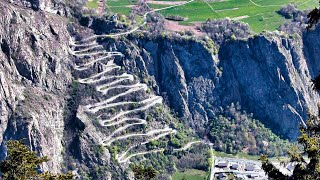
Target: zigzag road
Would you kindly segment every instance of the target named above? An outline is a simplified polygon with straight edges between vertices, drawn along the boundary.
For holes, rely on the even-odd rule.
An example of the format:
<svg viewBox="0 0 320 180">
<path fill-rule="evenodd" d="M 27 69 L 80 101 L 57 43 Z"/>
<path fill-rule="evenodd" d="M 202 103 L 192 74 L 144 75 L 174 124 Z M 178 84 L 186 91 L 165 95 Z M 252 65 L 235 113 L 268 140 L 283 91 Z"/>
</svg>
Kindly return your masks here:
<svg viewBox="0 0 320 180">
<path fill-rule="evenodd" d="M 128 101 L 114 102 L 121 97 L 129 96 L 132 92 L 147 91 L 147 85 L 142 83 L 129 83 L 135 81 L 132 75 L 127 73 L 119 74 L 114 74 L 113 70 L 122 68 L 113 63 L 112 57 L 117 56 L 122 56 L 121 52 L 107 52 L 103 49 L 99 49 L 100 46 L 94 43 L 83 45 L 76 45 L 77 50 L 70 50 L 72 55 L 78 58 L 85 58 L 79 60 L 88 61 L 82 64 L 76 65 L 76 70 L 82 71 L 87 70 L 94 64 L 99 62 L 103 65 L 102 61 L 108 61 L 104 66 L 102 72 L 97 73 L 86 78 L 78 79 L 79 82 L 83 84 L 90 84 L 95 86 L 97 91 L 105 95 L 112 89 L 124 89 L 125 91 L 108 97 L 100 102 L 86 105 L 84 110 L 92 114 L 97 114 L 97 118 L 101 117 L 103 114 L 98 115 L 100 110 L 128 105 L 137 105 L 136 108 L 118 112 L 109 118 L 107 119 L 98 119 L 102 127 L 107 127 L 123 125 L 111 132 L 101 143 L 101 144 L 106 146 L 111 144 L 116 141 L 127 139 L 133 137 L 145 137 L 147 140 L 128 147 L 126 153 L 122 154 L 121 158 L 125 158 L 126 163 L 131 157 L 137 156 L 135 155 L 126 157 L 128 152 L 133 149 L 149 142 L 152 140 L 161 138 L 176 132 L 176 131 L 171 128 L 155 129 L 150 130 L 144 133 L 132 133 L 121 135 L 117 135 L 131 127 L 149 123 L 144 119 L 132 117 L 125 117 L 128 115 L 136 115 L 140 112 L 145 111 L 158 104 L 162 104 L 162 98 L 159 96 L 155 96 L 147 97 L 143 100 L 139 101 Z M 119 156 L 116 157 L 119 162 L 123 162 Z M 91 57 L 95 57 L 92 60 Z"/>
<path fill-rule="evenodd" d="M 147 110 L 150 108 L 162 103 L 162 97 L 153 95 L 146 95 L 145 99 L 140 101 L 126 101 L 114 102 L 121 97 L 127 96 L 130 100 L 130 94 L 134 92 L 139 92 L 143 93 L 148 88 L 146 84 L 135 82 L 133 75 L 125 73 L 121 74 L 117 74 L 114 70 L 122 68 L 113 62 L 113 57 L 118 56 L 123 56 L 123 54 L 119 52 L 106 52 L 103 47 L 96 42 L 95 39 L 101 37 L 117 37 L 130 34 L 134 32 L 146 24 L 148 14 L 159 11 L 184 5 L 192 2 L 195 0 L 191 0 L 185 3 L 171 6 L 150 11 L 144 14 L 144 22 L 131 30 L 121 33 L 105 35 L 95 35 L 75 43 L 71 38 L 70 41 L 70 46 L 77 50 L 70 50 L 70 53 L 81 61 L 85 61 L 75 65 L 75 69 L 79 71 L 89 70 L 94 64 L 99 63 L 101 64 L 103 68 L 102 72 L 97 73 L 86 78 L 78 79 L 79 83 L 88 84 L 95 86 L 96 90 L 107 98 L 103 100 L 92 104 L 85 105 L 85 111 L 96 116 L 103 127 L 118 127 L 105 137 L 101 143 L 103 145 L 108 146 L 115 142 L 127 139 L 133 137 L 142 137 L 147 139 L 142 142 L 134 142 L 134 145 L 129 145 L 125 151 L 116 155 L 116 159 L 121 163 L 126 163 L 133 157 L 163 151 L 163 149 L 149 151 L 129 154 L 129 152 L 138 147 L 146 144 L 153 140 L 156 140 L 177 132 L 174 129 L 167 127 L 159 129 L 153 129 L 152 127 L 144 133 L 139 132 L 134 132 L 126 133 L 122 135 L 117 135 L 133 126 L 148 125 L 148 123 L 145 119 L 141 119 L 139 113 Z M 100 119 L 104 114 L 102 110 L 114 107 L 121 107 L 127 105 L 135 105 L 135 108 L 117 112 L 111 116 L 109 114 L 107 119 Z M 175 151 L 185 150 L 199 141 L 187 143 L 183 148 L 175 149 Z M 107 95 L 108 92 L 115 89 L 124 90 L 123 92 Z"/>
</svg>

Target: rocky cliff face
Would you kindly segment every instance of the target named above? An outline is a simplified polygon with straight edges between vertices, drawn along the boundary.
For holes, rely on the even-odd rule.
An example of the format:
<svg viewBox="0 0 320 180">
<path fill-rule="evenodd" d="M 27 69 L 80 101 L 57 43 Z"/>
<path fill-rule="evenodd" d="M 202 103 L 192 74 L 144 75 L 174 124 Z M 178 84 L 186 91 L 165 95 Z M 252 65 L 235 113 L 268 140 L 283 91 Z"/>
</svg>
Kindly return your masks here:
<svg viewBox="0 0 320 180">
<path fill-rule="evenodd" d="M 6 2 L 19 7 L 31 9 L 35 11 L 40 11 L 44 12 L 58 15 L 68 17 L 66 16 L 70 17 L 73 12 L 74 14 L 75 7 L 83 4 L 85 0 L 67 0 L 69 1 L 63 0 L 5 0 L 4 3 L 6 3 Z M 65 5 L 70 3 L 70 6 Z"/>
<path fill-rule="evenodd" d="M 32 8 L 34 10 L 49 10 L 53 8 L 55 6 L 53 5 L 57 3 L 60 1 L 50 0 L 8 0 L 8 2 L 9 2 L 16 5 L 25 7 L 30 8 Z"/>
<path fill-rule="evenodd" d="M 154 41 L 148 41 L 142 40 L 138 41 L 138 45 L 142 50 L 141 56 L 136 58 L 137 62 L 136 63 L 137 68 L 154 77 L 158 85 L 158 92 L 166 97 L 167 101 L 178 113 L 180 117 L 185 117 L 187 121 L 195 127 L 199 128 L 203 128 L 202 125 L 208 122 L 208 117 L 206 114 L 206 110 L 211 111 L 206 104 L 207 100 L 214 101 L 215 96 L 211 92 L 214 88 L 215 80 L 219 73 L 216 65 L 217 57 L 213 56 L 212 52 L 205 48 L 203 44 L 190 40 L 172 41 L 169 39 L 164 38 L 164 39 L 159 38 Z M 194 95 L 195 91 L 200 91 L 198 96 Z M 129 56 L 134 56 L 134 50 Z M 199 101 L 201 103 L 196 103 L 195 101 Z"/>
<path fill-rule="evenodd" d="M 239 102 L 247 111 L 252 113 L 263 122 L 279 132 L 290 138 L 295 138 L 298 134 L 297 128 L 300 123 L 303 125 L 307 117 L 307 111 L 316 112 L 316 105 L 319 101 L 319 95 L 312 90 L 310 80 L 315 77 L 311 68 L 315 65 L 309 63 L 310 59 L 306 57 L 302 48 L 304 45 L 301 38 L 287 39 L 273 34 L 272 36 L 260 36 L 244 41 L 233 42 L 225 44 L 221 49 L 219 55 L 220 63 L 223 68 L 222 83 L 223 91 L 221 95 L 222 104 L 227 104 L 233 101 Z M 314 46 L 307 48 L 314 49 L 320 47 Z"/>
<path fill-rule="evenodd" d="M 132 69 L 139 69 L 153 77 L 157 82 L 160 92 L 167 97 L 169 104 L 173 108 L 193 126 L 199 129 L 204 129 L 206 123 L 214 116 L 223 112 L 224 108 L 232 103 L 238 103 L 249 113 L 253 113 L 254 117 L 260 120 L 279 134 L 291 139 L 297 138 L 299 124 L 303 124 L 307 117 L 307 111 L 316 112 L 316 105 L 319 101 L 319 95 L 312 90 L 310 79 L 316 76 L 320 68 L 317 54 L 319 50 L 318 42 L 313 40 L 319 36 L 320 28 L 312 32 L 304 33 L 302 37 L 289 38 L 275 34 L 268 34 L 255 36 L 246 40 L 239 40 L 227 41 L 221 45 L 218 55 L 214 55 L 204 47 L 203 43 L 191 40 L 187 41 L 172 40 L 160 37 L 151 40 L 147 38 L 134 41 L 139 49 L 127 50 L 134 61 L 126 61 Z"/>
<path fill-rule="evenodd" d="M 48 170 L 48 166 L 54 172 L 60 171 L 63 160 L 61 156 L 64 120 L 63 115 L 64 111 L 66 91 L 67 85 L 71 82 L 70 61 L 68 58 L 68 52 L 67 45 L 69 38 L 66 28 L 66 20 L 49 14 L 45 14 L 13 6 L 7 3 L 0 2 L 0 42 L 1 46 L 0 55 L 0 123 L 0 140 L 2 143 L 1 158 L 4 154 L 4 141 L 13 138 L 19 139 L 24 137 L 29 142 L 33 150 L 38 150 L 41 155 L 46 155 L 52 157 L 52 160 L 43 168 Z"/>
<path fill-rule="evenodd" d="M 25 139 L 27 144 L 35 151 L 39 152 L 39 156 L 48 156 L 51 160 L 43 165 L 42 170 L 57 173 L 66 170 L 72 170 L 81 177 L 90 176 L 95 176 L 94 173 L 105 173 L 104 179 L 108 179 L 110 171 L 114 174 L 117 174 L 113 176 L 122 179 L 118 172 L 122 172 L 121 168 L 115 169 L 110 163 L 110 154 L 106 153 L 102 154 L 98 152 L 99 147 L 94 138 L 99 134 L 92 125 L 92 121 L 88 123 L 82 121 L 77 118 L 77 104 L 81 98 L 80 90 L 84 91 L 85 87 L 75 87 L 73 84 L 72 66 L 74 60 L 69 52 L 69 43 L 70 37 L 67 29 L 69 20 L 60 16 L 42 11 L 37 11 L 0 1 L 0 112 L 0 159 L 4 158 L 6 154 L 5 145 L 6 141 L 12 139 Z M 109 173 L 99 167 L 106 166 L 110 169 Z M 93 173 L 89 175 L 88 172 Z"/>
</svg>

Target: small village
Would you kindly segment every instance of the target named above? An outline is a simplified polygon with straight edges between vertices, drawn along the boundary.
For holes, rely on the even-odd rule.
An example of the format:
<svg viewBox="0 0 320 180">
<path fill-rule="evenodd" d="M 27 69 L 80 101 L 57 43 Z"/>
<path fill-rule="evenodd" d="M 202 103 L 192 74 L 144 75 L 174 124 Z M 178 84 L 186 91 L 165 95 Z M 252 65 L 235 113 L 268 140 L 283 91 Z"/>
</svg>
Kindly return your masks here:
<svg viewBox="0 0 320 180">
<path fill-rule="evenodd" d="M 215 160 L 215 165 L 214 170 L 213 170 L 215 174 L 214 178 L 220 180 L 228 179 L 230 177 L 231 173 L 235 178 L 240 179 L 250 179 L 263 180 L 268 179 L 267 175 L 265 173 L 262 169 L 261 166 L 261 162 L 251 160 L 234 158 L 216 157 Z M 285 166 L 280 166 L 280 163 L 275 163 L 275 166 L 278 166 L 283 173 L 290 175 L 292 172 L 294 167 L 292 164 L 288 164 Z"/>
</svg>

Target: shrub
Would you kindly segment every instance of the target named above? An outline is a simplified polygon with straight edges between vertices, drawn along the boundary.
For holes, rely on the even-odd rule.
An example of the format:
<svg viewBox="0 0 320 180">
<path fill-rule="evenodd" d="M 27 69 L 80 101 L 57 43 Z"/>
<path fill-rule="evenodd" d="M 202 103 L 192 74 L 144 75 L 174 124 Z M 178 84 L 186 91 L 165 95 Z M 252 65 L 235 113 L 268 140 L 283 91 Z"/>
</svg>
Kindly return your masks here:
<svg viewBox="0 0 320 180">
<path fill-rule="evenodd" d="M 232 34 L 239 38 L 247 38 L 252 32 L 247 24 L 241 22 L 235 21 L 230 20 L 232 19 L 226 18 L 226 19 L 218 20 L 209 20 L 203 24 L 202 25 L 200 29 L 203 32 L 207 33 L 212 39 L 215 43 L 219 45 L 220 44 L 226 40 L 231 38 Z"/>
<path fill-rule="evenodd" d="M 29 147 L 25 145 L 22 141 L 12 140 L 7 142 L 7 147 L 8 151 L 6 159 L 0 162 L 0 170 L 2 177 L 0 177 L 4 180 L 27 179 L 46 179 L 65 180 L 69 180 L 73 179 L 73 175 L 71 173 L 54 175 L 48 172 L 40 173 L 37 171 L 40 165 L 45 162 L 50 160 L 46 157 L 37 157 L 37 152 L 30 151 Z"/>
<path fill-rule="evenodd" d="M 180 141 L 176 138 L 171 138 L 170 142 L 169 140 L 169 145 L 175 147 L 176 148 L 180 148 L 181 146 L 181 145 Z"/>
<path fill-rule="evenodd" d="M 297 8 L 297 6 L 293 4 L 287 4 L 289 5 L 282 6 L 280 10 L 276 12 L 279 12 L 277 13 L 283 16 L 288 19 L 290 19 L 294 17 L 298 11 Z"/>
</svg>

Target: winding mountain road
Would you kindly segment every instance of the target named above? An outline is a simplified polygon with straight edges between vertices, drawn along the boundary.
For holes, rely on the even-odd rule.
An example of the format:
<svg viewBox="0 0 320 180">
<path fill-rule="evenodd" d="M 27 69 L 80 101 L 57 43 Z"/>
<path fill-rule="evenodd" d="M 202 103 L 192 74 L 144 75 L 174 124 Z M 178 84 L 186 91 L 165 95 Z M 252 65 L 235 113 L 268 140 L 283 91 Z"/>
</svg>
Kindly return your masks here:
<svg viewBox="0 0 320 180">
<path fill-rule="evenodd" d="M 146 25 L 147 21 L 147 16 L 151 13 L 152 13 L 164 10 L 170 9 L 181 6 L 186 5 L 190 3 L 195 1 L 196 0 L 191 0 L 183 3 L 170 6 L 157 9 L 155 9 L 145 13 L 143 16 L 143 23 L 139 25 L 138 25 L 132 29 L 128 31 L 119 33 L 111 34 L 98 35 L 94 35 L 90 37 L 86 38 L 82 40 L 77 43 L 73 42 L 73 40 L 71 44 L 78 47 L 82 45 L 83 42 L 85 45 L 82 46 L 86 46 L 86 43 L 87 41 L 91 41 L 96 39 L 99 38 L 109 37 L 113 38 L 121 36 L 129 35 L 129 34 L 133 33 L 145 25 Z"/>
<path fill-rule="evenodd" d="M 95 43 L 88 42 L 87 44 L 73 46 L 74 43 L 71 43 L 70 53 L 78 59 L 78 60 L 74 68 L 79 71 L 88 71 L 95 63 L 100 63 L 103 68 L 101 72 L 91 74 L 87 77 L 78 79 L 79 83 L 95 86 L 97 92 L 99 92 L 103 95 L 104 99 L 98 102 L 86 105 L 79 109 L 86 111 L 79 114 L 87 113 L 95 115 L 102 127 L 108 128 L 111 132 L 104 137 L 101 137 L 101 145 L 108 146 L 117 141 L 121 141 L 130 138 L 142 137 L 143 142 L 135 142 L 134 145 L 129 145 L 124 153 L 119 152 L 121 156 L 118 155 L 116 159 L 120 162 L 128 162 L 133 157 L 140 155 L 141 153 L 142 152 L 129 154 L 134 149 L 146 144 L 151 141 L 159 139 L 171 134 L 176 133 L 176 130 L 168 127 L 160 128 L 152 128 L 144 130 L 140 128 L 132 129 L 132 127 L 144 125 L 148 126 L 148 122 L 140 117 L 141 112 L 143 112 L 159 104 L 162 104 L 162 97 L 145 93 L 148 88 L 146 84 L 138 82 L 135 82 L 133 75 L 125 73 L 120 73 L 121 66 L 116 65 L 113 61 L 113 57 L 118 56 L 124 56 L 119 52 L 108 52 Z M 146 97 L 138 102 L 133 94 L 134 93 L 144 93 Z M 105 110 L 116 108 L 122 108 L 117 112 L 113 112 L 113 114 L 105 113 Z M 130 129 L 138 132 L 125 132 Z M 131 100 L 123 100 L 123 97 L 127 97 L 124 99 L 133 99 Z M 121 109 L 125 107 L 130 109 L 121 110 Z M 143 154 L 151 153 L 152 151 L 142 153 Z M 112 90 L 113 94 L 108 95 Z M 153 150 L 152 152 L 155 152 L 159 150 Z"/>
<path fill-rule="evenodd" d="M 79 83 L 95 86 L 97 92 L 100 92 L 105 99 L 92 104 L 88 104 L 81 108 L 78 108 L 86 112 L 79 112 L 79 114 L 88 113 L 96 116 L 101 126 L 109 129 L 111 132 L 102 139 L 100 143 L 105 146 L 109 146 L 116 141 L 120 141 L 135 137 L 141 137 L 146 140 L 140 142 L 136 142 L 132 145 L 127 146 L 125 152 L 119 152 L 116 156 L 116 160 L 120 163 L 128 163 L 132 157 L 164 151 L 164 149 L 158 149 L 142 152 L 132 152 L 134 149 L 146 144 L 153 140 L 157 140 L 171 134 L 175 134 L 176 130 L 168 127 L 156 128 L 150 127 L 142 132 L 140 128 L 135 129 L 131 129 L 131 127 L 144 125 L 150 126 L 146 119 L 142 119 L 140 114 L 155 106 L 163 103 L 162 97 L 151 94 L 148 95 L 146 92 L 148 88 L 146 84 L 138 82 L 135 82 L 133 75 L 125 73 L 119 74 L 120 67 L 113 62 L 113 58 L 116 56 L 123 56 L 121 52 L 107 51 L 94 40 L 100 37 L 117 37 L 130 34 L 136 31 L 141 27 L 145 25 L 147 21 L 147 16 L 151 13 L 180 6 L 193 2 L 195 0 L 191 0 L 184 3 L 153 10 L 145 13 L 143 17 L 144 21 L 143 23 L 128 31 L 114 34 L 96 35 L 74 42 L 72 38 L 70 40 L 70 54 L 77 58 L 78 62 L 75 66 L 75 70 L 80 71 L 89 71 L 94 64 L 98 63 L 104 67 L 102 71 L 91 75 L 88 77 L 78 79 Z M 180 151 L 188 149 L 194 144 L 199 143 L 199 141 L 195 141 L 187 144 L 183 147 L 173 151 Z M 135 97 L 132 93 L 139 93 L 146 94 L 143 100 L 137 101 Z M 115 107 L 119 108 L 122 107 L 120 111 L 106 114 L 104 110 L 107 110 Z M 129 129 L 138 132 L 125 132 Z M 134 100 L 124 100 L 123 96 L 127 99 L 133 98 Z M 111 91 L 115 93 L 109 95 Z M 126 110 L 121 110 L 124 106 Z M 115 129 L 111 128 L 109 127 L 115 127 Z"/>
</svg>

